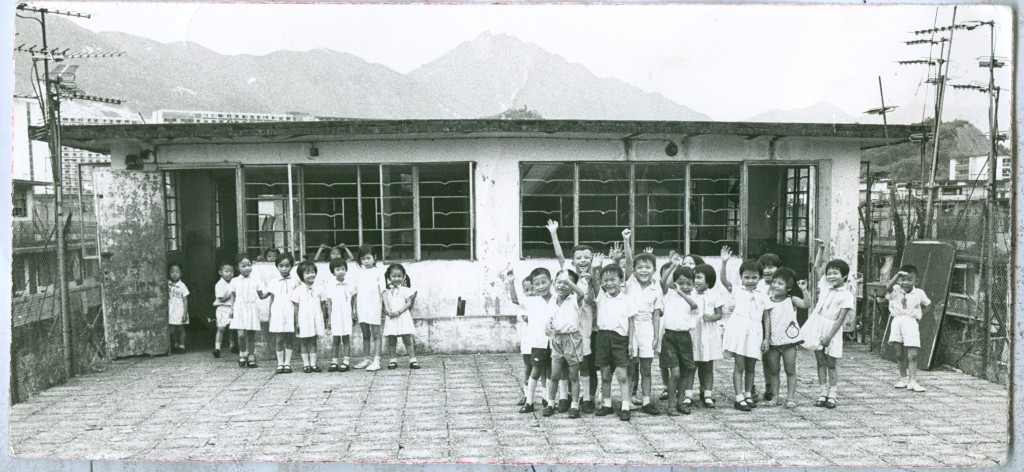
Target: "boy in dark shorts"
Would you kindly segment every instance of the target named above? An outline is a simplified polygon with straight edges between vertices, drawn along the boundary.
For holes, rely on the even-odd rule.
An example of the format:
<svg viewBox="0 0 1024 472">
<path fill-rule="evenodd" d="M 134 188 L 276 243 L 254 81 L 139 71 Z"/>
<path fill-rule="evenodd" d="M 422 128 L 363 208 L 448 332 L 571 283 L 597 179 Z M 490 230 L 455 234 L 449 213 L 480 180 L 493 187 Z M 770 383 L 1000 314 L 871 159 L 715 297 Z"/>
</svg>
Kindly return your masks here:
<svg viewBox="0 0 1024 472">
<path fill-rule="evenodd" d="M 630 401 L 627 371 L 629 364 L 629 333 L 630 318 L 635 316 L 637 311 L 633 298 L 626 295 L 622 290 L 624 274 L 621 267 L 614 265 L 608 265 L 601 270 L 600 284 L 602 289 L 597 298 L 597 332 L 594 345 L 595 363 L 601 369 L 603 406 L 595 412 L 596 416 L 605 416 L 613 413 L 612 405 L 611 382 L 613 372 L 620 386 L 622 402 L 619 418 L 623 421 L 630 421 Z"/>
<path fill-rule="evenodd" d="M 551 369 L 550 358 L 549 339 L 545 332 L 552 312 L 551 276 L 549 270 L 542 268 L 537 268 L 531 272 L 529 277 L 531 281 L 534 295 L 526 297 L 522 300 L 518 299 L 514 283 L 506 283 L 510 298 L 513 303 L 520 306 L 527 320 L 527 331 L 524 341 L 530 344 L 532 370 L 531 375 L 527 383 L 525 404 L 520 408 L 519 413 L 529 413 L 535 410 L 533 403 L 537 384 L 549 378 Z M 543 406 L 547 407 L 552 404 L 547 388 L 542 388 L 542 395 L 545 395 Z M 515 279 L 514 275 L 510 269 L 506 277 L 506 281 Z"/>
</svg>

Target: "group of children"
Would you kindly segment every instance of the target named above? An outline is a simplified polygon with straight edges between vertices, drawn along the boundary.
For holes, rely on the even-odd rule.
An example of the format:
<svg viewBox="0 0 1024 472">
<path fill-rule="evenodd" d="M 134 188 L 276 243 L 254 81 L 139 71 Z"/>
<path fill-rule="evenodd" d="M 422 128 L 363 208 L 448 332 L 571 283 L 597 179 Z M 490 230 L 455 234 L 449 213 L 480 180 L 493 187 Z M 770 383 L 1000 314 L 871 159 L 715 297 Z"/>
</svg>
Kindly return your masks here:
<svg viewBox="0 0 1024 472">
<path fill-rule="evenodd" d="M 330 249 L 329 269 L 333 277 L 317 283 L 317 265 L 309 260 L 295 265 L 292 255 L 285 253 L 264 254 L 275 264 L 278 274 L 270 280 L 260 280 L 253 275 L 253 262 L 249 255 L 240 254 L 235 263 L 220 262 L 214 297 L 216 331 L 213 356 L 219 358 L 225 335 L 229 330 L 238 331 L 238 346 L 230 350 L 239 354 L 238 367 L 257 368 L 255 333 L 266 323 L 274 340 L 277 361 L 276 374 L 292 373 L 293 338 L 298 340 L 304 373 L 323 372 L 317 361 L 318 339 L 329 332 L 333 340 L 333 356 L 327 371 L 345 372 L 353 368 L 374 371 L 381 369 L 382 336 L 387 338 L 390 357 L 387 368 L 398 368 L 396 353 L 398 337 L 402 338 L 412 369 L 420 368 L 415 352 L 412 311 L 417 295 L 402 264 L 390 264 L 382 273 L 370 245 L 363 244 L 359 249 L 358 262 L 349 277 L 348 260 L 355 259 L 344 244 Z M 184 331 L 181 326 L 187 323 L 187 289 L 181 281 L 181 266 L 173 263 L 169 269 L 170 288 L 169 321 L 171 327 L 173 352 L 184 352 Z M 353 367 L 351 361 L 351 336 L 356 322 L 362 331 L 363 351 L 368 356 Z"/>
<path fill-rule="evenodd" d="M 611 381 L 614 375 L 621 389 L 620 420 L 630 421 L 632 403 L 651 416 L 662 414 L 651 397 L 651 363 L 658 356 L 668 415 L 689 414 L 693 405 L 715 408 L 713 361 L 733 358 L 734 409 L 750 412 L 760 402 L 754 387 L 755 363 L 764 360 L 765 404 L 796 408 L 796 359 L 798 347 L 814 352 L 820 389 L 815 405 L 832 409 L 838 405 L 838 362 L 843 352 L 842 325 L 854 310 L 855 297 L 848 287 L 849 265 L 838 258 L 823 264 L 824 244 L 817 240 L 814 268 L 823 267 L 816 293 L 774 254 L 743 261 L 739 267 L 740 287 L 734 287 L 726 273 L 732 250 L 723 246 L 719 273 L 696 255 L 673 254 L 655 277 L 656 260 L 649 248 L 634 258 L 630 231 L 624 229 L 622 245 L 614 244 L 607 257 L 582 244 L 572 249 L 572 262 L 565 261 L 557 236 L 557 222 L 547 222 L 561 269 L 553 276 L 546 268 L 536 268 L 522 282 L 523 298 L 519 297 L 511 268 L 503 276 L 511 300 L 520 307 L 520 318 L 527 324 L 520 341 L 526 375 L 520 413 L 533 412 L 537 385 L 541 386 L 543 416 L 552 416 L 556 410 L 577 419 L 582 414 L 613 415 Z M 918 319 L 929 302 L 923 291 L 914 287 L 917 269 L 905 265 L 889 283 L 890 308 L 894 319 L 890 342 L 899 343 L 901 380 L 895 387 L 923 391 L 916 381 L 914 360 L 919 343 Z M 720 325 L 727 296 L 732 298 L 733 311 L 721 329 Z M 780 398 L 781 370 L 785 370 L 787 379 L 786 400 Z M 813 308 L 802 326 L 797 319 L 797 310 Z M 601 401 L 597 400 L 597 373 L 601 373 Z M 630 395 L 638 386 L 642 395 L 639 399 Z M 713 290 L 719 282 L 725 293 Z M 694 389 L 695 375 L 700 389 Z"/>
</svg>

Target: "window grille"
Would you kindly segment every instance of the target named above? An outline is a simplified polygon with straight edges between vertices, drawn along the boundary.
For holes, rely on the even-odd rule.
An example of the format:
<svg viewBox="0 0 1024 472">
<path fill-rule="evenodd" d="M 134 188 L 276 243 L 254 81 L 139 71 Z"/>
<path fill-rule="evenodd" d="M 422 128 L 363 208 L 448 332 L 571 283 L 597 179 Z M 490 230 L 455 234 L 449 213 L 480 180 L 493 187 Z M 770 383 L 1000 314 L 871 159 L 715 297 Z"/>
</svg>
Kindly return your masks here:
<svg viewBox="0 0 1024 472">
<path fill-rule="evenodd" d="M 778 230 L 778 239 L 782 244 L 799 245 L 807 245 L 808 241 L 809 207 L 809 192 L 810 169 L 806 167 L 792 167 L 786 169 L 786 176 L 783 185 L 783 193 L 784 203 L 783 212 Z"/>
<path fill-rule="evenodd" d="M 165 221 L 167 247 L 167 251 L 178 251 L 180 240 L 180 229 L 178 212 L 177 185 L 177 180 L 176 175 L 170 172 L 164 172 Z"/>
<path fill-rule="evenodd" d="M 739 216 L 740 182 L 741 165 L 691 165 L 690 170 L 690 219 L 689 223 L 690 239 L 689 253 L 700 254 L 717 254 L 723 245 L 729 245 L 734 248 L 738 248 L 740 239 Z"/>
</svg>

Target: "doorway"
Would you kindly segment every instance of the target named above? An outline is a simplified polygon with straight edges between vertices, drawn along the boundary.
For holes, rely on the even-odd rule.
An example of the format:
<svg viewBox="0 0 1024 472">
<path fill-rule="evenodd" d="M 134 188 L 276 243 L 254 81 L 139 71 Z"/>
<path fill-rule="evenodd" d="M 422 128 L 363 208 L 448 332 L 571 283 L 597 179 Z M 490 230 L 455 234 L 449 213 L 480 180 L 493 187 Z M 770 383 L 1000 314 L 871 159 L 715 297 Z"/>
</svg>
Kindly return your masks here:
<svg viewBox="0 0 1024 472">
<path fill-rule="evenodd" d="M 175 187 L 166 191 L 173 192 L 174 198 L 168 198 L 168 211 L 174 211 L 177 222 L 176 235 L 169 229 L 168 238 L 178 237 L 177 244 L 168 244 L 168 263 L 177 262 L 183 265 L 182 279 L 190 291 L 189 302 L 190 323 L 186 328 L 188 349 L 212 347 L 214 330 L 206 322 L 213 314 L 214 287 L 218 278 L 217 267 L 221 261 L 234 262 L 238 248 L 235 169 L 198 169 L 166 171 Z"/>
<path fill-rule="evenodd" d="M 749 165 L 748 178 L 747 250 L 749 257 L 756 258 L 765 253 L 773 253 L 779 256 L 785 266 L 795 271 L 799 279 L 807 279 L 809 272 L 810 250 L 814 237 L 813 221 L 815 213 L 815 168 L 810 165 L 795 166 L 791 165 Z"/>
</svg>

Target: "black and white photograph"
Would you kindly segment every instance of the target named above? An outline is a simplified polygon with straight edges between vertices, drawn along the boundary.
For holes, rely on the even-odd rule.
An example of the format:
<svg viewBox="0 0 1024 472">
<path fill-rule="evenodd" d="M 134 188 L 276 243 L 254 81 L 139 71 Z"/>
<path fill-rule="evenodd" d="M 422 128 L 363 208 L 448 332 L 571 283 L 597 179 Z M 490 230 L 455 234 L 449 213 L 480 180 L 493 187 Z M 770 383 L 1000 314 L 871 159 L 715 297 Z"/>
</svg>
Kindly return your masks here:
<svg viewBox="0 0 1024 472">
<path fill-rule="evenodd" d="M 8 362 L 6 470 L 91 470 L 116 464 L 234 470 L 256 462 L 347 465 L 453 464 L 519 470 L 540 466 L 618 466 L 955 468 L 1014 467 L 1011 455 L 1019 236 L 1014 76 L 1016 12 L 1011 5 L 527 4 L 435 4 L 43 1 L 6 4 L 11 118 L 5 124 L 4 211 L 11 238 L 0 240 L 0 283 L 9 280 L 10 319 L 0 329 Z"/>
</svg>

